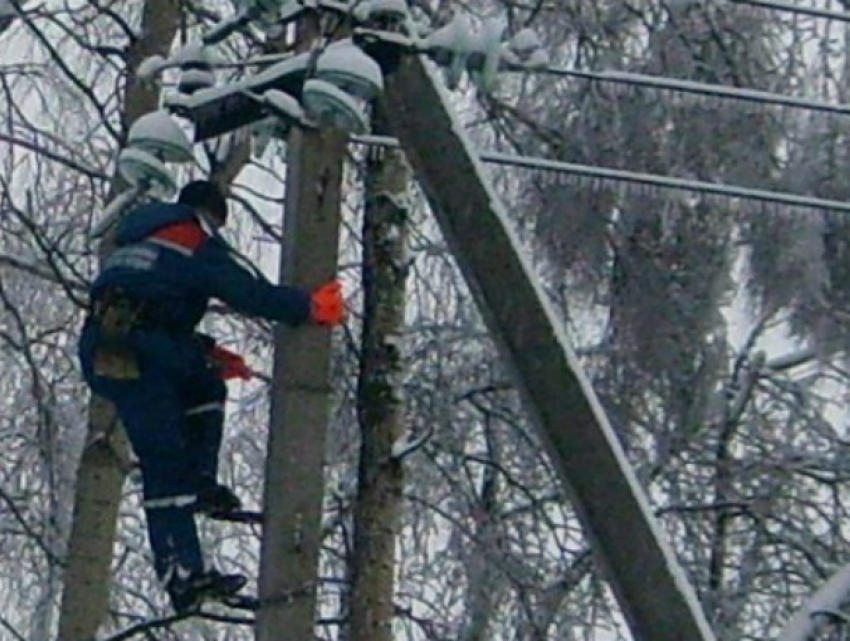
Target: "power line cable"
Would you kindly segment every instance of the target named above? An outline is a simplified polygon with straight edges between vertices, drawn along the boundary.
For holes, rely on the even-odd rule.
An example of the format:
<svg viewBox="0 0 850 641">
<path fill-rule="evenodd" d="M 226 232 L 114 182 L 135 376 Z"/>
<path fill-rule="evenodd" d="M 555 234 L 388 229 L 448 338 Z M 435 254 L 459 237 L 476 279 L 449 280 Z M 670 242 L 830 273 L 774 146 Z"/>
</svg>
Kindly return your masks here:
<svg viewBox="0 0 850 641">
<path fill-rule="evenodd" d="M 820 18 L 845 22 L 850 22 L 850 13 L 846 12 L 802 6 L 794 3 L 777 0 L 728 0 L 734 4 L 745 4 L 759 7 L 774 10 Z"/>
<path fill-rule="evenodd" d="M 598 82 L 609 82 L 696 94 L 722 98 L 727 98 L 763 104 L 771 104 L 822 112 L 850 115 L 850 104 L 838 103 L 829 103 L 815 100 L 784 95 L 765 91 L 718 85 L 635 73 L 616 71 L 593 72 L 552 67 L 547 67 L 536 71 L 536 73 L 561 77 L 573 77 Z"/>
<path fill-rule="evenodd" d="M 772 104 L 780 106 L 845 115 L 850 115 L 850 104 L 826 102 L 814 99 L 790 96 L 769 91 L 706 83 L 697 81 L 615 70 L 605 71 L 593 71 L 570 69 L 549 65 L 538 67 L 530 67 L 520 63 L 504 61 L 501 70 L 529 75 L 545 75 L 562 78 L 576 78 L 594 82 L 606 82 L 727 99 L 737 100 L 760 104 Z M 406 43 L 400 46 L 409 53 L 417 53 L 432 56 L 442 67 L 450 64 L 451 52 Z M 480 71 L 486 63 L 486 57 L 479 52 L 470 54 L 467 63 L 469 71 Z M 361 36 L 365 34 L 374 39 L 387 38 L 386 34 L 367 30 L 361 32 Z M 842 14 L 849 19 L 850 14 Z"/>
<path fill-rule="evenodd" d="M 652 187 L 708 194 L 733 199 L 749 200 L 817 210 L 850 213 L 850 203 L 789 193 L 766 190 L 651 174 L 553 160 L 536 157 L 515 155 L 496 152 L 477 152 L 480 160 L 492 164 L 573 175 L 587 178 L 628 183 Z M 397 139 L 385 136 L 367 135 L 351 136 L 351 141 L 358 144 L 396 148 L 400 146 Z"/>
</svg>

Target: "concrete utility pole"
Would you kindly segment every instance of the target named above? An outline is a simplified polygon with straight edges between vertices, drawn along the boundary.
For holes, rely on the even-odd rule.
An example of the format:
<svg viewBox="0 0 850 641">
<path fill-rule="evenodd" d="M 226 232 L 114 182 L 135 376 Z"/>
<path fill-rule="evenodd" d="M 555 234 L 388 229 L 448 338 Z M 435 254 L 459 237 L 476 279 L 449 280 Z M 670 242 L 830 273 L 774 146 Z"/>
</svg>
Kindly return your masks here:
<svg viewBox="0 0 850 641">
<path fill-rule="evenodd" d="M 329 377 L 331 350 L 331 331 L 315 327 L 290 329 L 281 325 L 276 330 L 272 404 L 265 478 L 264 521 L 258 594 L 262 605 L 257 617 L 256 634 L 257 641 L 313 641 L 314 633 L 324 482 L 325 437 L 332 399 Z M 341 181 L 346 138 L 336 132 L 295 130 L 289 140 L 281 279 L 283 283 L 311 289 L 336 277 L 339 239 Z M 302 41 L 310 42 L 307 32 L 316 24 L 305 25 Z"/>
<path fill-rule="evenodd" d="M 506 364 L 510 366 L 550 457 L 580 517 L 593 548 L 634 635 L 639 641 L 712 641 L 714 637 L 693 592 L 651 514 L 645 494 L 637 482 L 602 409 L 529 266 L 516 239 L 506 226 L 505 215 L 459 125 L 448 110 L 437 82 L 420 57 L 410 56 L 385 64 L 386 86 L 383 101 L 389 123 L 406 153 Z"/>
</svg>

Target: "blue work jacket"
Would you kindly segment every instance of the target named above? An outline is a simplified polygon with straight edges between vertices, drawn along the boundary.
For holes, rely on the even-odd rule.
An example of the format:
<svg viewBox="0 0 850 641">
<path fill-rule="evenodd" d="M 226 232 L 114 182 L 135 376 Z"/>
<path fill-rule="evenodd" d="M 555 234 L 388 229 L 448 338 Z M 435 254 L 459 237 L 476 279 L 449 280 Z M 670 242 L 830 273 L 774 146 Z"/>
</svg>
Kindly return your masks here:
<svg viewBox="0 0 850 641">
<path fill-rule="evenodd" d="M 292 325 L 301 324 L 309 318 L 311 304 L 310 293 L 299 288 L 272 284 L 254 268 L 237 257 L 232 249 L 216 232 L 204 228 L 191 208 L 177 203 L 154 202 L 140 206 L 126 215 L 120 222 L 116 234 L 116 250 L 110 255 L 92 286 L 91 297 L 96 301 L 107 288 L 119 288 L 130 297 L 155 303 L 165 325 L 173 330 L 193 331 L 206 312 L 211 297 L 217 299 L 243 315 L 279 321 Z"/>
</svg>

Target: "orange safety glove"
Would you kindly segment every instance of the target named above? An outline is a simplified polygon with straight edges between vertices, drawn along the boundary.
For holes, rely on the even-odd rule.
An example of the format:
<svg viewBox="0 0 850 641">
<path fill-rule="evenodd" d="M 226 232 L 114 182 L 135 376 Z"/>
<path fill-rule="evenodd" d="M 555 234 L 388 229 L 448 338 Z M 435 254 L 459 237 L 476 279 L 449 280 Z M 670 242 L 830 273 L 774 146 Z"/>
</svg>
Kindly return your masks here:
<svg viewBox="0 0 850 641">
<path fill-rule="evenodd" d="M 220 377 L 225 380 L 237 378 L 245 380 L 251 379 L 254 375 L 253 371 L 248 367 L 243 357 L 238 354 L 217 345 L 210 350 L 209 354 L 215 366 L 219 369 Z"/>
<path fill-rule="evenodd" d="M 335 326 L 341 324 L 345 317 L 344 301 L 342 295 L 342 289 L 341 284 L 338 280 L 334 280 L 325 284 L 314 290 L 311 295 L 312 306 L 311 309 L 311 317 L 314 322 L 320 325 L 331 326 Z"/>
</svg>

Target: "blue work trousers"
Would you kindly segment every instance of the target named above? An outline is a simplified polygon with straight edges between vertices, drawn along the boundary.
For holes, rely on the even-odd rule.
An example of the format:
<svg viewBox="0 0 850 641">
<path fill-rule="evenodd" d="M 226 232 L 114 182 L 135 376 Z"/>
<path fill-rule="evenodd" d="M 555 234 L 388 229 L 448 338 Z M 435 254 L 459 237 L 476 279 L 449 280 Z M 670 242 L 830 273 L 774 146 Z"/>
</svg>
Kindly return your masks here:
<svg viewBox="0 0 850 641">
<path fill-rule="evenodd" d="M 126 338 L 138 360 L 139 377 L 131 380 L 107 378 L 95 374 L 94 362 L 100 331 L 96 323 L 90 320 L 84 328 L 79 345 L 79 354 L 84 378 L 94 392 L 113 402 L 141 468 L 144 504 L 155 569 L 161 581 L 167 584 L 177 571 L 182 576 L 203 571 L 204 563 L 194 518 L 196 497 L 199 489 L 216 482 L 218 455 L 222 437 L 226 388 L 217 371 L 208 364 L 206 345 L 196 335 L 155 330 L 135 330 Z"/>
</svg>

